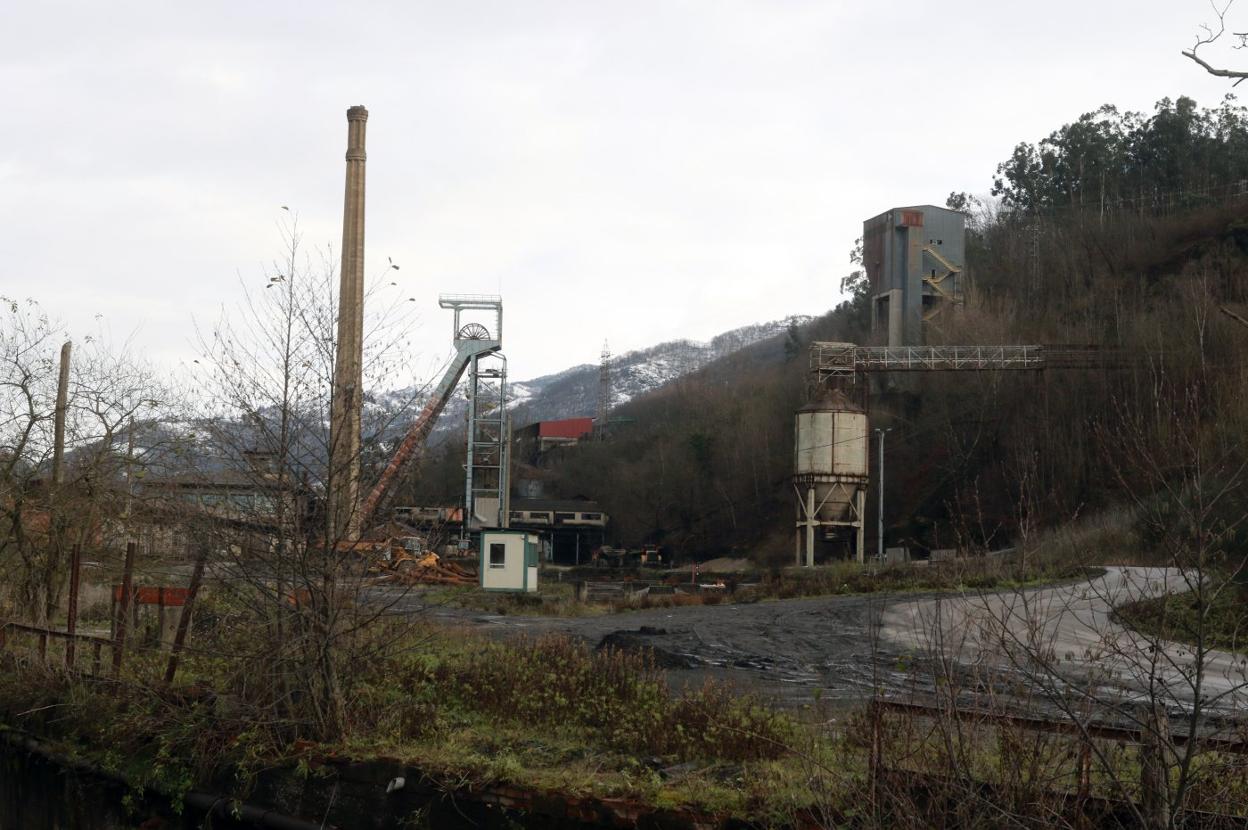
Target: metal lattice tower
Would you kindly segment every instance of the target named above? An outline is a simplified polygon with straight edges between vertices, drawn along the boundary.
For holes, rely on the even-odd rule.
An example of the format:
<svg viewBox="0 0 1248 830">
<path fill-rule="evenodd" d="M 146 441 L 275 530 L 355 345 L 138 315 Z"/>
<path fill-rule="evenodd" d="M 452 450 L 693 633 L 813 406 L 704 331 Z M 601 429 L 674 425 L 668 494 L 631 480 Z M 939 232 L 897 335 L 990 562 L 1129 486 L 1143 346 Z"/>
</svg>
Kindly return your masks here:
<svg viewBox="0 0 1248 830">
<path fill-rule="evenodd" d="M 466 460 L 465 502 L 466 512 L 464 525 L 466 529 L 502 528 L 507 526 L 509 427 L 506 406 L 506 357 L 498 352 L 473 357 L 469 368 L 468 385 L 468 440 Z"/>
<path fill-rule="evenodd" d="M 501 353 L 503 310 L 501 297 L 477 295 L 441 295 L 439 304 L 454 311 L 455 342 L 458 351 L 469 350 L 467 391 L 468 399 L 465 475 L 464 531 L 506 527 L 508 516 L 510 437 L 507 409 L 507 360 Z M 462 316 L 465 311 L 487 312 L 493 315 L 492 319 L 464 323 Z M 471 348 L 479 343 L 482 348 Z"/>
<path fill-rule="evenodd" d="M 452 332 L 455 355 L 447 365 L 440 381 L 429 396 L 417 417 L 413 420 L 391 458 L 361 506 L 360 513 L 362 523 L 368 523 L 382 514 L 405 470 L 419 455 L 437 419 L 454 393 L 465 371 L 477 366 L 479 360 L 501 350 L 502 309 L 501 298 L 492 296 L 466 295 L 443 295 L 440 299 L 440 307 L 454 310 L 454 320 Z M 493 312 L 493 320 L 487 320 L 494 329 L 478 322 L 463 323 L 461 318 L 464 311 Z M 499 485 L 505 495 L 507 484 L 505 479 Z M 470 399 L 474 384 L 470 383 Z M 469 453 L 474 450 L 470 442 Z"/>
<path fill-rule="evenodd" d="M 610 367 L 611 354 L 608 343 L 604 340 L 603 348 L 601 355 L 598 398 L 595 424 L 596 430 L 600 436 L 604 435 L 607 427 L 607 421 L 612 401 L 612 389 Z"/>
</svg>

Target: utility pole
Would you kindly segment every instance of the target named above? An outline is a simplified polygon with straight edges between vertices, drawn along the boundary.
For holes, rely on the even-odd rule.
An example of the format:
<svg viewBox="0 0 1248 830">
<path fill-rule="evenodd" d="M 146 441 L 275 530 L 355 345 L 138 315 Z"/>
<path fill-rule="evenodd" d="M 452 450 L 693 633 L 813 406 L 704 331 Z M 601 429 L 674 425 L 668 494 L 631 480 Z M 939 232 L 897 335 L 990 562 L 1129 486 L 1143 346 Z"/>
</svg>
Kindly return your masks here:
<svg viewBox="0 0 1248 830">
<path fill-rule="evenodd" d="M 610 368 L 611 353 L 607 341 L 604 340 L 603 348 L 601 354 L 599 385 L 596 417 L 595 422 L 596 437 L 601 438 L 605 437 L 609 412 L 611 407 L 612 391 Z"/>
<path fill-rule="evenodd" d="M 884 560 L 884 443 L 886 433 L 891 432 L 891 428 L 884 429 L 876 428 L 875 432 L 878 440 L 878 525 L 877 559 L 881 564 Z"/>
<path fill-rule="evenodd" d="M 52 473 L 53 489 L 58 488 L 62 483 L 64 478 L 63 465 L 64 445 L 71 349 L 72 345 L 71 341 L 66 341 L 61 348 L 54 426 L 54 450 L 52 466 Z"/>
<path fill-rule="evenodd" d="M 50 539 L 55 558 L 50 555 L 46 569 L 45 602 L 42 613 L 46 622 L 53 616 L 53 599 L 57 593 L 54 588 L 56 568 L 63 559 L 67 532 L 64 506 L 61 502 L 61 489 L 64 479 L 65 430 L 67 413 L 71 347 L 71 341 L 66 341 L 61 348 L 59 371 L 54 419 L 54 441 L 51 480 L 49 491 Z"/>
</svg>

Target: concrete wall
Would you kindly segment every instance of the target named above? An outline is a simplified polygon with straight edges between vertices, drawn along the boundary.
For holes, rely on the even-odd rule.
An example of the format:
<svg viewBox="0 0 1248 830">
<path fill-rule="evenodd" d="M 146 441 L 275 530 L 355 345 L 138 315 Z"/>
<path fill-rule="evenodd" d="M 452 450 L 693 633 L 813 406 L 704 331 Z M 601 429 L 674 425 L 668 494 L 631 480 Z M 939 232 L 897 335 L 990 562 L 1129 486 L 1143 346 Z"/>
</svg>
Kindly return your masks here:
<svg viewBox="0 0 1248 830">
<path fill-rule="evenodd" d="M 893 208 L 865 221 L 863 226 L 864 266 L 869 280 L 873 306 L 873 342 L 880 345 L 899 346 L 923 346 L 925 339 L 923 327 L 924 296 L 936 294 L 923 280 L 935 268 L 941 276 L 944 269 L 923 250 L 931 247 L 952 264 L 962 268 L 965 262 L 965 218 L 961 213 L 930 205 Z M 947 293 L 960 290 L 956 278 L 945 283 Z"/>
</svg>

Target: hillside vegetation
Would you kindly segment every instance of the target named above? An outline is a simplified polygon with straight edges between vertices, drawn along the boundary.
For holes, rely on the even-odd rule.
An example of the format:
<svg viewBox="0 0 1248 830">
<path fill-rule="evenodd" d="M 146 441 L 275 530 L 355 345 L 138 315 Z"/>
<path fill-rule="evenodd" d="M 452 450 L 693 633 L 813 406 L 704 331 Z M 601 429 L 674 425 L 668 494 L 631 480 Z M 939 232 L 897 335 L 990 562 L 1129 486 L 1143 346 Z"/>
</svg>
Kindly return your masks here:
<svg viewBox="0 0 1248 830">
<path fill-rule="evenodd" d="M 948 204 L 969 214 L 968 269 L 972 289 L 966 306 L 929 324 L 929 343 L 1092 343 L 1117 352 L 1113 368 L 1074 372 L 937 374 L 920 377 L 913 391 L 872 399 L 872 426 L 893 427 L 887 448 L 886 537 L 889 544 L 936 547 L 995 548 L 1026 542 L 1041 529 L 1128 499 L 1140 453 L 1163 458 L 1174 440 L 1206 445 L 1220 464 L 1234 466 L 1247 429 L 1241 403 L 1248 392 L 1243 365 L 1248 330 L 1219 309 L 1241 309 L 1248 289 L 1248 184 L 1248 112 L 1231 101 L 1208 111 L 1183 98 L 1159 103 L 1154 114 L 1120 113 L 1110 106 L 1083 116 L 1037 144 L 1022 144 L 999 168 L 991 201 L 953 193 Z M 697 557 L 741 551 L 779 562 L 790 558 L 792 413 L 805 400 L 805 345 L 814 340 L 868 342 L 867 289 L 860 273 L 849 276 L 850 296 L 829 314 L 720 360 L 618 408 L 613 415 L 626 421 L 608 441 L 569 449 L 552 464 L 556 490 L 565 495 L 589 494 L 603 503 L 621 543 L 660 542 Z M 1195 421 L 1217 426 L 1185 431 Z"/>
</svg>

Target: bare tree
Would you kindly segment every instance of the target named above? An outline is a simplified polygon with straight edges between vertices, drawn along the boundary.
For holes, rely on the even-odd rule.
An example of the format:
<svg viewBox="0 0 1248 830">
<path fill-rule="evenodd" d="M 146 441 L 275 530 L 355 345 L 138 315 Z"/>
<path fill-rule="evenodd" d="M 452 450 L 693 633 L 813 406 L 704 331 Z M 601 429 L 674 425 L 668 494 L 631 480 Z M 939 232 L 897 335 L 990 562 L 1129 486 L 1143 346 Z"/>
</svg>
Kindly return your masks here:
<svg viewBox="0 0 1248 830">
<path fill-rule="evenodd" d="M 76 350 L 69 377 L 64 429 L 64 473 L 61 481 L 53 482 L 51 464 L 54 453 L 57 371 L 56 351 L 65 332 L 33 302 L 2 299 L 5 314 L 0 324 L 0 560 L 11 566 L 11 589 L 23 614 L 42 625 L 55 614 L 62 594 L 71 543 L 98 550 L 105 542 L 108 527 L 122 522 L 131 503 L 122 497 L 127 477 L 145 462 L 143 458 L 124 459 L 117 446 L 132 422 L 157 415 L 168 393 L 153 371 L 129 355 L 124 343 L 119 349 L 98 337 L 87 337 Z"/>
<path fill-rule="evenodd" d="M 1227 0 L 1219 7 L 1217 0 L 1210 0 L 1210 5 L 1216 19 L 1215 24 L 1202 24 L 1193 46 L 1189 50 L 1185 50 L 1180 53 L 1197 64 L 1210 74 L 1219 77 L 1234 79 L 1232 86 L 1238 86 L 1248 75 L 1248 70 L 1233 70 L 1216 66 L 1208 62 L 1199 54 L 1201 49 L 1216 43 L 1226 34 L 1226 16 L 1235 0 Z M 1230 32 L 1231 37 L 1236 40 L 1235 49 L 1240 49 L 1248 45 L 1248 32 Z"/>
<path fill-rule="evenodd" d="M 369 560 L 389 553 L 384 529 L 371 542 L 349 538 L 326 521 L 325 496 L 336 485 L 330 444 L 341 439 L 330 427 L 336 323 L 336 278 L 331 255 L 314 264 L 303 254 L 296 222 L 282 225 L 285 252 L 258 290 L 244 284 L 247 299 L 238 312 L 201 331 L 194 411 L 185 418 L 200 448 L 191 483 L 172 490 L 197 504 L 196 522 L 211 528 L 218 583 L 231 591 L 247 611 L 234 691 L 290 733 L 331 740 L 344 732 L 344 667 L 394 640 L 397 629 L 372 627 L 396 597 L 380 603 L 365 596 Z M 365 390 L 390 390 L 404 382 L 411 363 L 407 349 L 415 310 L 386 285 L 371 288 L 365 325 Z M 420 389 L 382 399 L 366 397 L 365 434 L 361 443 L 365 476 L 385 457 L 396 424 L 412 417 Z"/>
<path fill-rule="evenodd" d="M 1199 374 L 1170 383 L 1159 373 L 1153 407 L 1123 408 L 1114 428 L 1105 427 L 1106 462 L 1112 468 L 1131 507 L 1130 518 L 1162 567 L 1114 567 L 1087 583 L 1035 591 L 971 594 L 951 600 L 927 600 L 887 613 L 884 627 L 908 639 L 921 657 L 920 688 L 929 708 L 925 736 L 908 743 L 900 738 L 895 753 L 935 753 L 937 769 L 951 773 L 941 786 L 959 787 L 955 802 L 1000 812 L 993 826 L 1030 825 L 1001 797 L 1064 770 L 1046 785 L 1074 786 L 1084 799 L 1093 781 L 1133 825 L 1155 829 L 1180 827 L 1193 810 L 1232 811 L 1231 790 L 1248 775 L 1244 764 L 1218 750 L 1226 734 L 1225 720 L 1242 710 L 1248 685 L 1244 660 L 1217 648 L 1215 616 L 1223 594 L 1237 589 L 1247 561 L 1238 545 L 1248 518 L 1248 506 L 1240 499 L 1248 467 L 1235 434 L 1217 427 Z M 1135 630 L 1121 623 L 1117 610 L 1139 601 L 1164 602 L 1169 593 L 1181 593 L 1186 613 L 1178 620 L 1162 614 L 1161 629 Z M 996 780 L 985 781 L 983 754 L 974 744 L 986 731 L 1004 743 Z M 1023 720 L 1065 737 L 1004 742 Z M 1133 747 L 1102 739 L 1106 729 L 1135 739 Z M 1105 553 L 1085 546 L 1081 556 L 1093 563 Z M 994 785 L 987 798 L 972 785 L 977 781 Z M 1044 823 L 1051 827 L 1069 820 L 1050 815 Z M 1035 766 L 1032 775 L 1017 777 L 1028 763 Z"/>
</svg>

